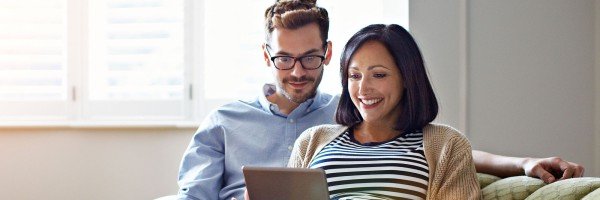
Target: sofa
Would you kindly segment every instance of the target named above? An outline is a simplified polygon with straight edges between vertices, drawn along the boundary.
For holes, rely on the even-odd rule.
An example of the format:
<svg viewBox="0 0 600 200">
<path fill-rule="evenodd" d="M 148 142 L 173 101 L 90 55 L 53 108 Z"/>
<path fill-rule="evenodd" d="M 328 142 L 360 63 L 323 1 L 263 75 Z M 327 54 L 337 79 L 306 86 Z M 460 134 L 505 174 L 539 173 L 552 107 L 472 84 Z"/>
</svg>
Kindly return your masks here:
<svg viewBox="0 0 600 200">
<path fill-rule="evenodd" d="M 487 174 L 477 173 L 478 179 L 480 184 L 482 195 L 484 200 L 572 200 L 600 200 L 600 178 L 596 177 L 590 177 L 574 178 L 558 181 L 548 184 L 539 179 L 525 176 L 518 176 L 502 178 Z M 155 200 L 175 200 L 176 196 L 166 196 Z"/>
<path fill-rule="evenodd" d="M 491 175 L 477 173 L 481 189 L 482 195 L 484 200 L 510 200 L 514 199 L 537 200 L 569 200 L 573 199 L 594 200 L 600 200 L 600 178 L 596 177 L 587 177 L 567 179 L 548 184 L 539 179 L 525 176 L 520 176 L 501 178 Z"/>
</svg>

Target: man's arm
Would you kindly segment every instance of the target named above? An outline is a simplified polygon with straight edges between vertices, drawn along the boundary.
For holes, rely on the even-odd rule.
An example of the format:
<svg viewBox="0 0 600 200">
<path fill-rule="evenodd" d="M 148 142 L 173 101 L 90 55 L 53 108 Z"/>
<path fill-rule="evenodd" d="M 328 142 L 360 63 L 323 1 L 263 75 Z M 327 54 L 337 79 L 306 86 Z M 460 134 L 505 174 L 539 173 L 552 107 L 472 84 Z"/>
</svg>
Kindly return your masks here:
<svg viewBox="0 0 600 200">
<path fill-rule="evenodd" d="M 525 175 L 533 177 L 538 177 L 547 183 L 552 183 L 560 176 L 560 180 L 575 177 L 582 177 L 585 169 L 581 165 L 563 160 L 559 157 L 541 158 L 528 158 L 510 157 L 498 155 L 476 150 L 473 150 L 473 157 L 477 172 L 489 174 L 502 177 Z"/>
<path fill-rule="evenodd" d="M 183 200 L 195 200 L 199 199 L 206 200 L 217 200 L 221 189 L 224 170 L 223 131 L 219 125 L 215 115 L 211 114 L 202 124 L 197 131 L 184 154 L 180 167 L 178 184 L 180 188 L 178 195 L 178 199 Z"/>
</svg>

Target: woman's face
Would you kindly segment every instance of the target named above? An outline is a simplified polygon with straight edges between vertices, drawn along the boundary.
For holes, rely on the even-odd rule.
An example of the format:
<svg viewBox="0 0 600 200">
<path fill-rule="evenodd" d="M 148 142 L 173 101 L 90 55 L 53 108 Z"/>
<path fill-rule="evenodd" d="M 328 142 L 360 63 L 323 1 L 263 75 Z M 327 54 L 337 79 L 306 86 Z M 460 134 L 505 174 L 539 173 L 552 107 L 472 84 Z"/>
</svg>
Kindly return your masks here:
<svg viewBox="0 0 600 200">
<path fill-rule="evenodd" d="M 355 53 L 350 61 L 348 73 L 348 85 L 349 93 L 353 103 L 359 111 L 362 117 L 365 122 L 390 122 L 395 123 L 400 115 L 401 111 L 401 101 L 404 89 L 401 74 L 391 55 L 383 44 L 377 41 L 370 41 L 363 44 Z"/>
</svg>

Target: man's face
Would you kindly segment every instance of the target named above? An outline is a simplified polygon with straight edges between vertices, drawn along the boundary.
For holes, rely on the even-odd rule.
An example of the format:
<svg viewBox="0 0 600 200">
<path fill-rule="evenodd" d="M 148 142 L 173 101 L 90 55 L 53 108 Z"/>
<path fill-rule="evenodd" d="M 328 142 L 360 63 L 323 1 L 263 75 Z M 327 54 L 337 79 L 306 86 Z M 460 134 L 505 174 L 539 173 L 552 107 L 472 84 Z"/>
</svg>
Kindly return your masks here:
<svg viewBox="0 0 600 200">
<path fill-rule="evenodd" d="M 324 49 L 320 35 L 319 27 L 316 23 L 312 23 L 294 30 L 286 29 L 275 29 L 272 34 L 271 39 L 267 47 L 263 45 L 264 58 L 268 66 L 272 68 L 273 73 L 276 79 L 276 94 L 298 104 L 303 102 L 310 98 L 314 97 L 317 88 L 323 76 L 323 66 L 317 69 L 309 70 L 303 68 L 299 60 L 295 64 L 293 68 L 288 70 L 280 70 L 276 68 L 270 60 L 270 56 L 287 56 L 298 57 L 310 55 L 325 55 L 324 65 L 329 63 L 331 56 L 331 43 L 327 44 L 328 52 Z"/>
</svg>

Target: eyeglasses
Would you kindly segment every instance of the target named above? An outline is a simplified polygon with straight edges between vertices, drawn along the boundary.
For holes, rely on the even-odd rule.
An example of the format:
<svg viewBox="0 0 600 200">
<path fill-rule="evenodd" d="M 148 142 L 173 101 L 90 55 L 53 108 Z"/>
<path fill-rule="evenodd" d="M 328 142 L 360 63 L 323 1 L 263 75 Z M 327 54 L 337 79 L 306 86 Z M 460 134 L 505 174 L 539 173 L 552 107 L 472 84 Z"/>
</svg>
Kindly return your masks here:
<svg viewBox="0 0 600 200">
<path fill-rule="evenodd" d="M 270 56 L 270 52 L 268 50 L 269 46 L 267 44 L 267 52 L 269 55 L 271 60 L 276 68 L 280 70 L 288 70 L 293 69 L 297 61 L 300 61 L 302 68 L 308 70 L 312 70 L 317 69 L 322 66 L 325 56 L 317 55 L 308 55 L 299 57 L 285 56 Z M 326 53 L 327 49 L 325 49 Z"/>
</svg>

